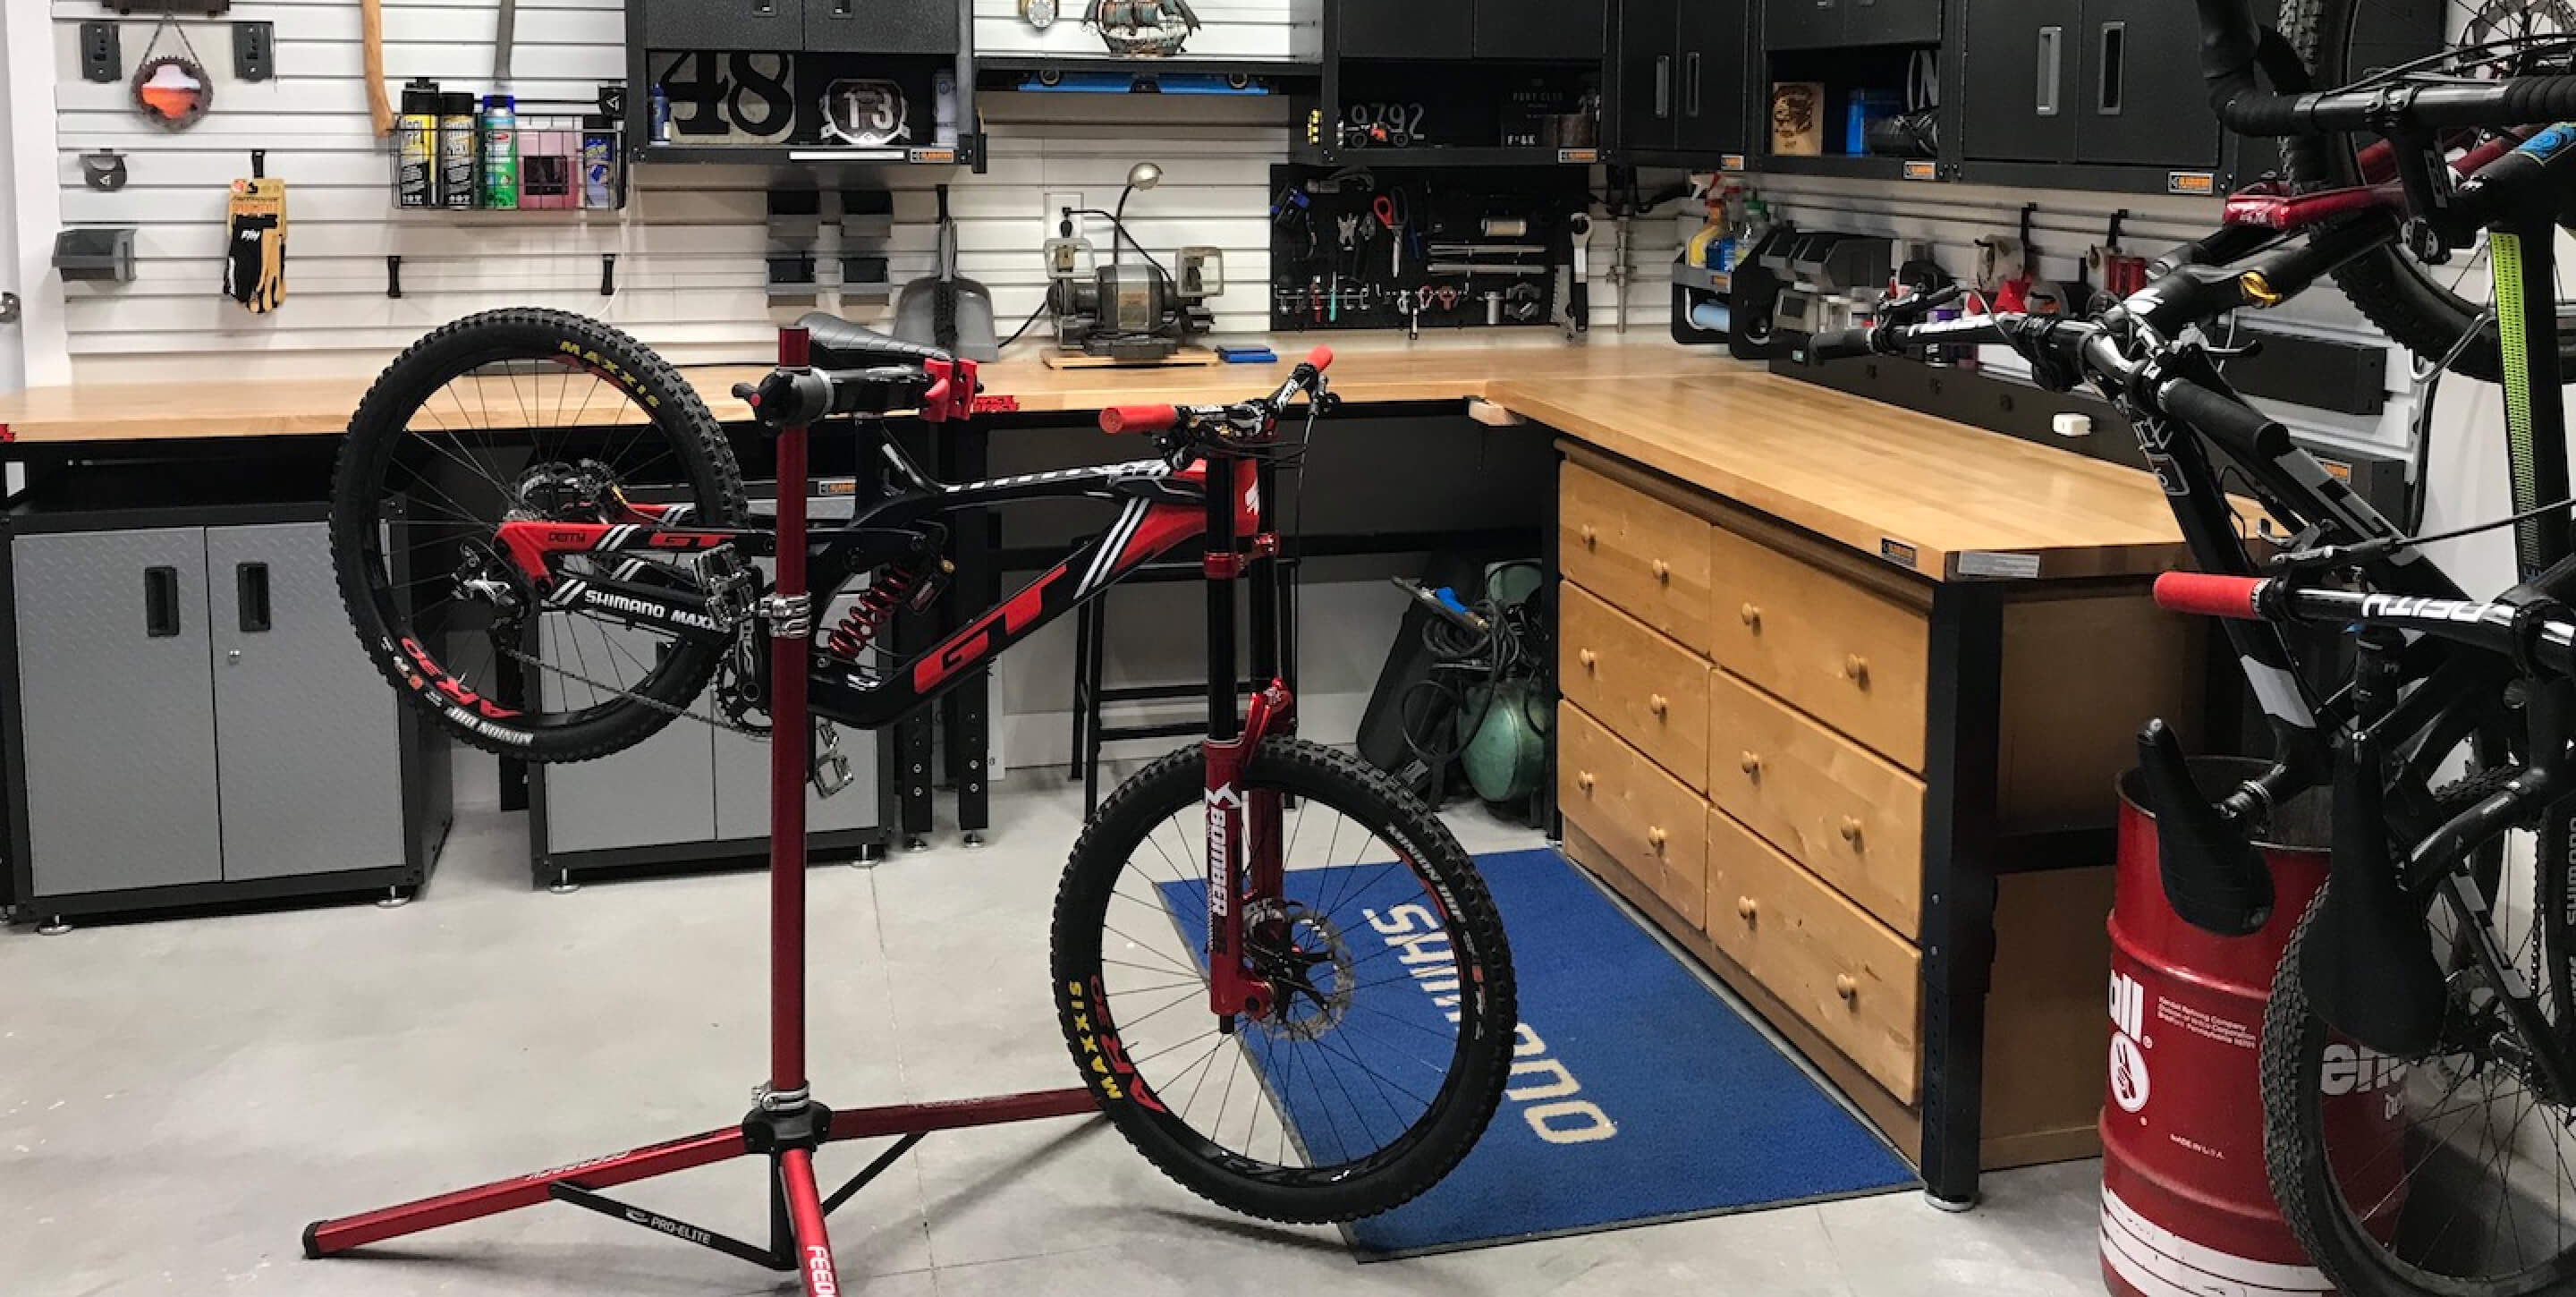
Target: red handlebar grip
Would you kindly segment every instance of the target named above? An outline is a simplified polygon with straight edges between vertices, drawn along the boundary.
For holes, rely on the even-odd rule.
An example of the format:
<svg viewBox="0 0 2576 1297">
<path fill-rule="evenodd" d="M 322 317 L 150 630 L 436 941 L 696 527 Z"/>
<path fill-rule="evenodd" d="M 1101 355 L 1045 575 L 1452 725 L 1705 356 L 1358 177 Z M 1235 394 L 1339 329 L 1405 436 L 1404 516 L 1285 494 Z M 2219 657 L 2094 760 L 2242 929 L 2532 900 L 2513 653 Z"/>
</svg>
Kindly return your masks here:
<svg viewBox="0 0 2576 1297">
<path fill-rule="evenodd" d="M 1140 404 L 1107 407 L 1101 412 L 1098 423 L 1103 432 L 1114 434 L 1153 433 L 1169 430 L 1180 421 L 1179 409 L 1173 404 Z"/>
<path fill-rule="evenodd" d="M 1320 373 L 1328 369 L 1333 362 L 1334 356 L 1332 349 L 1328 346 L 1318 345 L 1310 351 L 1304 362 Z"/>
<path fill-rule="evenodd" d="M 2153 589 L 2154 602 L 2168 611 L 2251 621 L 2260 616 L 2255 604 L 2264 580 L 2258 578 L 2187 572 L 2168 572 L 2157 577 Z"/>
</svg>

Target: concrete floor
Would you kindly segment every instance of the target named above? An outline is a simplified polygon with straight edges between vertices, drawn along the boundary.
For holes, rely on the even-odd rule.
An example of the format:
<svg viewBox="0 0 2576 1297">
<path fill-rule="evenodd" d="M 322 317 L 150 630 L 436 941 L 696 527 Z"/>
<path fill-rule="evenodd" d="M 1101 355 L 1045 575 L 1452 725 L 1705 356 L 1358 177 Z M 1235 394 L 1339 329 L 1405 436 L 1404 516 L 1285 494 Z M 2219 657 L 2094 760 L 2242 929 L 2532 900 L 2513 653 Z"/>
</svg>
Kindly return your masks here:
<svg viewBox="0 0 2576 1297">
<path fill-rule="evenodd" d="M 384 1297 L 400 1294 L 743 1294 L 793 1291 L 781 1276 L 567 1207 L 550 1206 L 416 1236 L 354 1258 L 307 1262 L 297 1241 L 304 1222 L 726 1124 L 746 1109 L 765 1057 L 763 883 L 756 873 L 597 884 L 565 897 L 528 890 L 523 824 L 485 804 L 464 811 L 429 891 L 390 912 L 360 905 L 0 937 L 0 1291 L 12 1297 L 241 1293 Z M 1172 1185 L 1094 1119 L 935 1135 L 833 1219 L 846 1292 L 876 1297 L 1328 1291 L 1338 1294 L 2051 1294 L 2096 1293 L 2094 1162 L 1992 1175 L 1983 1208 L 1952 1217 L 1905 1193 L 1358 1267 L 1331 1230 L 1275 1227 L 1224 1214 Z M 818 1098 L 844 1107 L 1070 1084 L 1043 976 L 1047 906 L 1079 818 L 1079 792 L 1032 775 L 997 796 L 992 846 L 973 852 L 945 842 L 876 867 L 813 872 L 813 1055 Z M 760 1164 L 746 1160 L 632 1188 L 635 1200 L 746 1237 L 764 1232 Z M 1452 819 L 1471 851 L 1533 846 L 1536 836 L 1470 812 Z M 870 1150 L 842 1145 L 824 1154 L 825 1173 L 854 1170 Z"/>
</svg>

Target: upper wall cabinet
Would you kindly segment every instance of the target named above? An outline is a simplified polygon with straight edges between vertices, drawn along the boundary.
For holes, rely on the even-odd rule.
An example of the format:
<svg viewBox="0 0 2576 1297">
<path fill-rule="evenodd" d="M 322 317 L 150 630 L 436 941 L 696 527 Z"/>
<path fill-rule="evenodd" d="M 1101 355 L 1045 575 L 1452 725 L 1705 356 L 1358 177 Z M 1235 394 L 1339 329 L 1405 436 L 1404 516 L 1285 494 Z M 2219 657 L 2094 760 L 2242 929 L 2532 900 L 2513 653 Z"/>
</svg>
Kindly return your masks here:
<svg viewBox="0 0 2576 1297">
<path fill-rule="evenodd" d="M 1749 37 L 1748 0 L 1621 0 L 1617 33 L 1617 147 L 1626 152 L 1686 154 L 1713 162 L 1721 153 L 1746 151 L 1746 77 Z"/>
<path fill-rule="evenodd" d="M 1603 57 L 1606 0 L 1340 0 L 1338 55 L 1347 58 L 1406 60 L 1429 59 L 1503 59 L 1585 63 Z"/>
<path fill-rule="evenodd" d="M 2198 74 L 2198 35 L 2193 24 L 2174 20 L 2169 5 L 2151 0 L 1965 0 L 1969 94 L 1962 99 L 1962 142 L 1968 159 L 2210 169 L 2218 164 L 2221 136 Z"/>
<path fill-rule="evenodd" d="M 1941 41 L 1941 0 L 1764 0 L 1765 45 L 1776 50 L 1878 45 L 1930 45 Z"/>
<path fill-rule="evenodd" d="M 811 51 L 955 54 L 961 49 L 960 0 L 636 0 L 644 42 L 648 49 L 672 51 Z"/>
</svg>

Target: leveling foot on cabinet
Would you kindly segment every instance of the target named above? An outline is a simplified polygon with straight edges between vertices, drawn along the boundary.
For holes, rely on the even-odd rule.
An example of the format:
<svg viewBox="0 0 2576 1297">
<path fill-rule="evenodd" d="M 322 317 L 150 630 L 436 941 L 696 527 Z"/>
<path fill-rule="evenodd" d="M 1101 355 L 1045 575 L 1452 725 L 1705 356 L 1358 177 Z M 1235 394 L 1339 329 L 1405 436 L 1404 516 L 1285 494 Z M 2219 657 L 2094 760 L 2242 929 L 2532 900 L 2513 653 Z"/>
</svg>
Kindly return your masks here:
<svg viewBox="0 0 2576 1297">
<path fill-rule="evenodd" d="M 373 902 L 378 908 L 387 909 L 401 908 L 411 902 L 412 896 L 396 888 L 388 887 L 386 895 Z"/>
<path fill-rule="evenodd" d="M 548 892 L 558 895 L 569 895 L 580 890 L 581 884 L 572 878 L 567 871 L 559 874 L 558 879 L 547 887 Z"/>
<path fill-rule="evenodd" d="M 50 936 L 62 935 L 71 931 L 74 925 L 66 918 L 58 915 L 37 927 L 36 931 L 39 935 Z"/>
<path fill-rule="evenodd" d="M 1948 1213 L 1957 1214 L 1969 1212 L 1978 1205 L 1979 1199 L 1975 1194 L 1963 1199 L 1945 1199 L 1927 1189 L 1923 1195 L 1927 1203 L 1936 1209 Z"/>
</svg>

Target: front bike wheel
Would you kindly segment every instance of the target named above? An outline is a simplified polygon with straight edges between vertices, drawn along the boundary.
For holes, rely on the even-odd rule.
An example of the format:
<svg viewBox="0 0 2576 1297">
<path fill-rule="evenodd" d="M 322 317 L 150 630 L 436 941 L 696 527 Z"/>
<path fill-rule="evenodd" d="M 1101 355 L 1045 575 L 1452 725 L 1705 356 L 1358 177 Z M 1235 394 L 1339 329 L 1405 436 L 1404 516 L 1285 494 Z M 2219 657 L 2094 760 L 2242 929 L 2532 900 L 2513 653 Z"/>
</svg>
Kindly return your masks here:
<svg viewBox="0 0 2576 1297">
<path fill-rule="evenodd" d="M 2494 980 L 2473 953 L 2478 935 L 2455 906 L 2438 906 L 2432 933 L 2450 991 L 2438 1044 L 2426 1057 L 2395 1060 L 2336 1035 L 2312 1008 L 2301 967 L 2323 891 L 2295 930 L 2276 973 L 2264 1020 L 2261 1060 L 2266 1159 L 2274 1194 L 2291 1229 L 2338 1291 L 2357 1297 L 2527 1297 L 2576 1291 L 2576 1229 L 2571 1228 L 2567 1200 L 2576 1190 L 2576 1108 L 2541 1091 L 2530 1050 L 2502 1012 Z M 2534 912 L 2494 904 L 2500 878 L 2481 863 L 2473 874 L 2498 947 L 2554 1032 L 2576 1020 L 2576 991 L 2565 972 L 2571 938 L 2564 871 L 2538 868 Z M 2482 788 L 2446 791 L 2444 802 L 2456 810 Z"/>
<path fill-rule="evenodd" d="M 2450 369 L 2485 382 L 2501 382 L 2504 367 L 2488 242 L 2484 236 L 2441 266 L 2427 266 L 2393 243 L 2373 249 L 2333 272 L 2338 289 L 2365 317 L 2427 364 L 2455 355 Z M 2576 68 L 2560 39 L 2576 35 L 2576 9 L 2565 0 L 2455 0 L 2445 12 L 2453 26 L 2452 59 L 2432 70 L 2471 80 L 2568 73 Z M 2384 0 L 2282 0 L 2278 29 L 2311 70 L 2317 89 L 2338 89 L 2394 61 L 2384 28 L 2409 7 Z M 2341 187 L 2362 183 L 2357 151 L 2376 142 L 2373 136 L 2342 136 L 2322 140 L 2320 148 L 2293 155 L 2292 180 L 2306 186 Z M 2576 372 L 2576 295 L 2565 286 L 2563 273 L 2554 305 L 2560 322 L 2561 372 Z M 2478 141 L 2476 133 L 2464 133 L 2444 143 L 2454 153 Z M 2471 48 L 2492 41 L 2524 42 L 2492 55 Z M 2549 303 L 2531 302 L 2527 309 L 2544 309 Z"/>
<path fill-rule="evenodd" d="M 451 734 L 479 748 L 532 761 L 579 761 L 631 747 L 667 724 L 706 688 L 723 655 L 723 645 L 655 632 L 582 611 L 545 610 L 495 542 L 504 521 L 626 522 L 630 500 L 687 507 L 686 520 L 714 527 L 739 526 L 747 513 L 741 475 L 720 427 L 690 385 L 645 345 L 607 325 L 557 310 L 509 309 L 468 316 L 422 338 L 385 369 L 354 413 L 335 468 L 330 537 L 341 594 L 361 644 L 386 678 Z M 567 559 L 566 574 L 690 589 L 689 569 L 636 556 Z"/>
<path fill-rule="evenodd" d="M 1294 739 L 1270 738 L 1245 765 L 1240 791 L 1289 797 L 1281 824 L 1285 896 L 1242 898 L 1249 954 L 1271 981 L 1276 1007 L 1266 1019 L 1212 1016 L 1204 957 L 1207 907 L 1204 759 L 1196 746 L 1163 757 L 1115 790 L 1077 842 L 1054 905 L 1053 968 L 1060 1018 L 1071 1054 L 1114 1124 L 1139 1151 L 1181 1185 L 1231 1210 L 1282 1222 L 1341 1222 L 1384 1211 L 1416 1197 L 1451 1171 L 1485 1129 L 1500 1100 L 1516 1038 L 1515 987 L 1500 918 L 1470 859 L 1439 819 L 1382 773 L 1344 753 Z"/>
</svg>

